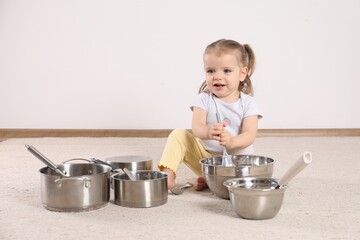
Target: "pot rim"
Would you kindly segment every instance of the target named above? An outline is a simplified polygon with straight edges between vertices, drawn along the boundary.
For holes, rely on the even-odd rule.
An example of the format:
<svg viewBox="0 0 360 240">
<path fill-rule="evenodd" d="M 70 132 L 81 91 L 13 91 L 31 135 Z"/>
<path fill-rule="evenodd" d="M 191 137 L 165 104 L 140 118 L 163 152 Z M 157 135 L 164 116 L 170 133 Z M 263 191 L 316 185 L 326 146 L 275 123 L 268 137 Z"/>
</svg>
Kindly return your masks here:
<svg viewBox="0 0 360 240">
<path fill-rule="evenodd" d="M 138 173 L 149 172 L 154 172 L 162 174 L 162 177 L 151 179 L 142 179 L 144 180 L 138 179 L 134 180 L 126 179 L 122 179 L 118 177 L 121 176 L 126 175 L 125 173 L 117 172 L 115 174 L 111 175 L 111 177 L 113 180 L 126 181 L 137 182 L 142 181 L 140 182 L 147 181 L 151 181 L 160 180 L 164 179 L 168 177 L 168 173 L 162 171 L 152 170 L 138 170 L 134 171 L 130 171 L 131 173 L 135 173 L 140 172 Z M 113 170 L 116 171 L 116 169 Z"/>
<path fill-rule="evenodd" d="M 104 171 L 97 173 L 88 174 L 76 175 L 62 176 L 51 169 L 50 167 L 46 166 L 39 169 L 40 174 L 47 176 L 51 176 L 64 178 L 75 177 L 79 177 L 94 176 L 110 173 L 112 169 L 108 166 L 100 164 L 92 163 L 67 163 L 63 164 L 59 164 L 58 166 L 65 165 L 95 165 L 100 166 L 102 167 Z M 50 169 L 51 173 L 52 174 L 48 174 L 47 172 L 47 169 Z"/>
<path fill-rule="evenodd" d="M 234 164 L 234 166 L 223 166 L 220 164 L 213 164 L 205 163 L 206 160 L 215 159 L 220 159 L 224 156 L 217 156 L 206 158 L 199 160 L 199 163 L 203 166 L 210 166 L 227 168 L 240 167 L 248 167 L 259 166 L 257 167 L 266 166 L 274 165 L 276 161 L 272 158 L 260 155 L 259 155 L 239 154 L 237 155 L 227 155 L 230 157 L 235 156 L 239 156 L 239 157 L 243 156 L 247 156 L 257 158 L 261 158 L 270 160 L 270 162 L 268 163 L 258 165 L 254 164 Z"/>
<path fill-rule="evenodd" d="M 288 185 L 283 185 L 278 188 L 250 188 L 242 187 L 240 184 L 236 183 L 233 185 L 228 184 L 230 183 L 240 181 L 246 181 L 246 180 L 250 181 L 255 179 L 264 180 L 270 180 L 275 182 L 278 183 L 279 179 L 270 177 L 245 177 L 241 178 L 234 178 L 224 181 L 223 184 L 230 192 L 242 192 L 240 191 L 247 192 L 259 192 L 257 193 L 266 192 L 282 192 L 286 190 Z"/>
</svg>

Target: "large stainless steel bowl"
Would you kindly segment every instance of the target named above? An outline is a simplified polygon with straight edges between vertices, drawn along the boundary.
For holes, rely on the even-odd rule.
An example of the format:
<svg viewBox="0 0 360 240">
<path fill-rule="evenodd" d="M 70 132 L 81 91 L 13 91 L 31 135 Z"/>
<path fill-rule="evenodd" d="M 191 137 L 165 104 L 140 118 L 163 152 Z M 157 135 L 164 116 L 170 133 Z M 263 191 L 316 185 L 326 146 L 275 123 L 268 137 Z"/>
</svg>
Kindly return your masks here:
<svg viewBox="0 0 360 240">
<path fill-rule="evenodd" d="M 202 165 L 202 173 L 204 177 L 207 184 L 211 191 L 219 197 L 226 199 L 230 198 L 228 189 L 223 185 L 224 181 L 234 178 L 249 177 L 271 177 L 273 172 L 273 168 L 275 161 L 270 158 L 262 156 L 250 155 L 228 155 L 230 156 L 235 166 L 222 166 L 222 156 L 217 157 L 207 158 L 200 160 L 200 164 Z"/>
<path fill-rule="evenodd" d="M 245 178 L 241 178 L 233 179 L 228 180 L 223 183 L 228 189 L 230 194 L 230 200 L 233 208 L 238 215 L 243 218 L 256 220 L 269 219 L 275 217 L 281 208 L 284 196 L 284 193 L 287 187 L 286 185 L 281 187 L 277 189 L 276 187 L 278 184 L 278 180 L 273 178 L 256 178 L 249 177 Z"/>
</svg>

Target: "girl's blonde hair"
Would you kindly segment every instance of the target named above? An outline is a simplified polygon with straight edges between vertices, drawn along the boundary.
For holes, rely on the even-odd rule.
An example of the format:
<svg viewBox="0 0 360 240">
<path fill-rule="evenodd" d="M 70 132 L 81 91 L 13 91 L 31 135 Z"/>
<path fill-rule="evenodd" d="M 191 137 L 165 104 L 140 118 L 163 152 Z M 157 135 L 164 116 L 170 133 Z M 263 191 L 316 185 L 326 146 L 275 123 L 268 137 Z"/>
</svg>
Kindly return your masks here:
<svg viewBox="0 0 360 240">
<path fill-rule="evenodd" d="M 254 71 L 255 65 L 255 56 L 253 51 L 251 47 L 247 44 L 241 44 L 233 40 L 223 39 L 216 41 L 207 46 L 204 52 L 204 55 L 210 53 L 214 53 L 219 55 L 226 54 L 230 53 L 235 55 L 239 63 L 242 64 L 242 67 L 247 67 L 248 71 L 247 75 L 244 81 L 240 82 L 238 89 L 239 91 L 249 95 L 253 95 L 253 90 L 251 81 L 250 77 Z M 199 92 L 209 91 L 205 80 L 200 87 Z"/>
</svg>

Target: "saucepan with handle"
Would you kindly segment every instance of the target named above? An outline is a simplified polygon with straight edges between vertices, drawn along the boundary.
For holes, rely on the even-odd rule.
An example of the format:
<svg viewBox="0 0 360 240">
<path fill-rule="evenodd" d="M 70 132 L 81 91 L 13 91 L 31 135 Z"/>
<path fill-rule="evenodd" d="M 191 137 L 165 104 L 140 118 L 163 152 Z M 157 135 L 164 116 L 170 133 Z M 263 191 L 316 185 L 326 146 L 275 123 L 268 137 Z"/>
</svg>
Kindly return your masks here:
<svg viewBox="0 0 360 240">
<path fill-rule="evenodd" d="M 69 212 L 87 211 L 97 209 L 106 206 L 109 201 L 110 195 L 110 174 L 111 168 L 103 164 L 98 164 L 88 159 L 76 158 L 65 161 L 58 165 L 57 165 L 52 162 L 32 146 L 26 144 L 26 148 L 35 156 L 48 166 L 40 169 L 41 185 L 41 199 L 43 206 L 47 209 L 52 211 Z"/>
<path fill-rule="evenodd" d="M 230 195 L 230 200 L 233 208 L 238 215 L 243 218 L 256 220 L 269 219 L 274 217 L 279 211 L 282 205 L 285 191 L 287 188 L 287 183 L 297 175 L 301 171 L 312 162 L 312 156 L 310 152 L 305 152 L 279 180 L 274 178 L 250 177 L 230 179 L 224 182 L 224 186 L 228 188 Z"/>
</svg>

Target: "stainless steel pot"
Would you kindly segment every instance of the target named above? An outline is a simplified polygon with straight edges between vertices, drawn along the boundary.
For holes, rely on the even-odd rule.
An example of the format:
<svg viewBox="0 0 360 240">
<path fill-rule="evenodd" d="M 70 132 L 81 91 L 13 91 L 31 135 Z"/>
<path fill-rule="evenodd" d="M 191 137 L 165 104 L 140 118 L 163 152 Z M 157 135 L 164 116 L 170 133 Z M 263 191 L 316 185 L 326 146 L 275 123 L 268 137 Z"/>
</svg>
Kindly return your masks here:
<svg viewBox="0 0 360 240">
<path fill-rule="evenodd" d="M 111 176 L 112 180 L 112 186 L 114 190 L 114 200 L 115 204 L 126 207 L 142 208 L 159 206 L 166 203 L 168 198 L 167 174 L 163 172 L 148 170 L 140 170 L 138 171 L 131 171 L 131 173 L 135 178 L 135 180 L 130 180 L 127 174 L 123 172 L 118 173 Z"/>
<path fill-rule="evenodd" d="M 312 154 L 309 152 L 304 152 L 301 156 L 285 173 L 279 180 L 274 178 L 255 177 L 237 178 L 231 179 L 224 182 L 223 185 L 228 188 L 230 194 L 230 198 L 233 208 L 240 217 L 250 219 L 269 219 L 275 217 L 279 211 L 283 203 L 284 193 L 287 188 L 287 183 L 312 162 Z"/>
<path fill-rule="evenodd" d="M 226 199 L 230 198 L 228 189 L 223 185 L 224 181 L 234 178 L 247 177 L 271 177 L 273 172 L 274 160 L 270 158 L 261 156 L 251 155 L 229 155 L 229 156 L 234 164 L 234 166 L 222 166 L 223 156 L 208 158 L 206 158 L 199 161 L 202 166 L 202 173 L 204 177 L 207 184 L 211 191 L 219 197 Z"/>
<path fill-rule="evenodd" d="M 39 170 L 41 174 L 41 199 L 43 206 L 47 209 L 52 211 L 69 212 L 87 211 L 97 209 L 103 207 L 109 202 L 110 194 L 110 172 L 111 168 L 108 166 L 92 163 L 87 159 L 88 163 L 69 163 L 69 161 L 78 160 L 85 160 L 83 159 L 73 159 L 64 162 L 58 166 L 58 169 L 67 174 L 64 177 L 48 167 L 44 167 Z"/>
<path fill-rule="evenodd" d="M 138 155 L 126 155 L 122 156 L 115 156 L 106 158 L 105 161 L 106 162 L 111 165 L 114 169 L 121 169 L 126 168 L 130 170 L 130 171 L 145 170 L 152 170 L 153 168 L 152 164 L 152 160 L 150 157 Z"/>
</svg>

